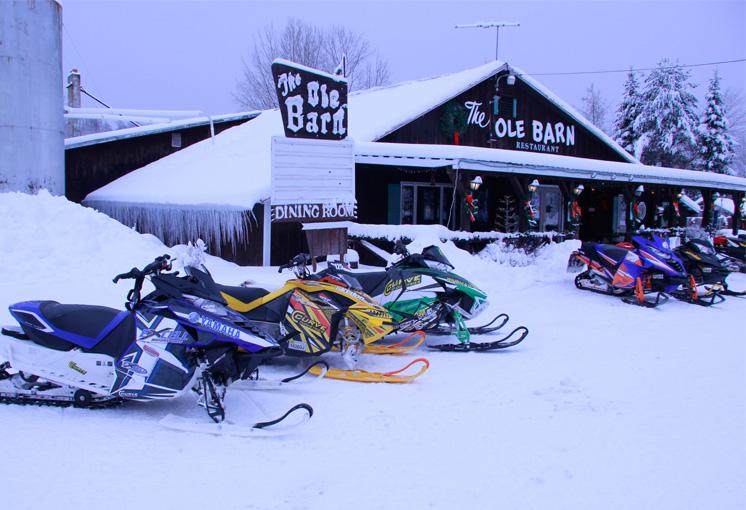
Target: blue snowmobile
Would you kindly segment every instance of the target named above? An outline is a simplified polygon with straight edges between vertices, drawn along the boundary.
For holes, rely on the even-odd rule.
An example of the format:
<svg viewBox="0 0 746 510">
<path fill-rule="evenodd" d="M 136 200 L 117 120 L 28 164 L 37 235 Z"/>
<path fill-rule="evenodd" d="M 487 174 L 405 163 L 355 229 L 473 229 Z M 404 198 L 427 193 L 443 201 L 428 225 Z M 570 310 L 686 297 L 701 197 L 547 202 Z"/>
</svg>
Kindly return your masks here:
<svg viewBox="0 0 746 510">
<path fill-rule="evenodd" d="M 232 382 L 255 378 L 261 363 L 283 353 L 276 339 L 257 335 L 243 316 L 229 309 L 208 272 L 195 268 L 186 268 L 186 275 L 162 272 L 171 270 L 170 256 L 162 255 L 141 270 L 135 268 L 114 278 L 114 284 L 121 279 L 134 279 L 134 285 L 127 295 L 126 311 L 101 306 L 64 304 L 53 301 L 28 301 L 10 305 L 10 312 L 20 326 L 3 326 L 0 336 L 0 403 L 39 404 L 93 408 L 109 406 L 127 400 L 144 401 L 172 399 L 191 389 L 198 395 L 198 403 L 217 424 L 225 419 L 224 394 Z M 297 404 L 278 419 L 254 424 L 251 428 L 260 429 L 279 423 L 296 411 L 311 416 L 313 411 L 309 404 Z M 142 285 L 147 276 L 156 289 L 141 298 Z"/>
</svg>

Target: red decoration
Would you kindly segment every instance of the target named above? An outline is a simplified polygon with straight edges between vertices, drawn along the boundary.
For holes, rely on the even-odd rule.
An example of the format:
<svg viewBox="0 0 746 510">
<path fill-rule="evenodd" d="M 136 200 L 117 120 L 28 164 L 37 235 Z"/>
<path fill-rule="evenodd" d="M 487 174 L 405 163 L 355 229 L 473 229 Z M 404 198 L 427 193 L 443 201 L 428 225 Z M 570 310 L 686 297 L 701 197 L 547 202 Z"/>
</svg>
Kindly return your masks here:
<svg viewBox="0 0 746 510">
<path fill-rule="evenodd" d="M 465 200 L 468 214 L 471 222 L 475 222 L 475 218 L 474 214 L 478 211 L 478 200 L 475 199 L 472 194 L 468 194 L 465 196 Z"/>
</svg>

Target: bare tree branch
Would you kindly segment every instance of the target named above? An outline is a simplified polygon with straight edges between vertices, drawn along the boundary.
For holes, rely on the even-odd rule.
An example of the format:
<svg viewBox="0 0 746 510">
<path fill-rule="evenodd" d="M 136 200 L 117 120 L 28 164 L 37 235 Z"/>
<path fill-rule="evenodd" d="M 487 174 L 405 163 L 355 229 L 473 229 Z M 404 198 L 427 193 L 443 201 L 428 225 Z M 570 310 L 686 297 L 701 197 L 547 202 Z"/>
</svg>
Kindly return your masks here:
<svg viewBox="0 0 746 510">
<path fill-rule="evenodd" d="M 341 26 L 333 26 L 325 30 L 309 25 L 298 19 L 291 19 L 281 31 L 269 24 L 254 38 L 254 46 L 249 59 L 242 59 L 241 76 L 237 81 L 233 98 L 244 109 L 265 109 L 277 107 L 277 101 L 271 74 L 271 63 L 276 58 L 282 58 L 314 68 L 330 72 L 346 57 L 346 74 L 351 91 L 383 85 L 389 81 L 389 71 L 387 63 L 371 49 L 369 42 L 361 36 Z"/>
</svg>

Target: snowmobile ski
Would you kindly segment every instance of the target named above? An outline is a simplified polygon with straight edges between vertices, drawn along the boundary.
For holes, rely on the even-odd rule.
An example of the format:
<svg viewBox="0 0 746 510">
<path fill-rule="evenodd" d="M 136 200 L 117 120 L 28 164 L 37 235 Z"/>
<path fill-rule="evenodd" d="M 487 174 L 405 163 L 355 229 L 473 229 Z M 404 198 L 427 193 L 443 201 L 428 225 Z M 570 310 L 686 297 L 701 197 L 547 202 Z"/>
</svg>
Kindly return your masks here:
<svg viewBox="0 0 746 510">
<path fill-rule="evenodd" d="M 469 327 L 467 329 L 470 334 L 477 335 L 490 334 L 502 328 L 509 320 L 509 314 L 501 313 L 493 318 L 491 321 L 481 326 Z M 453 334 L 453 327 L 442 325 L 432 330 L 427 331 L 433 335 L 449 335 Z M 500 319 L 501 321 L 496 325 L 492 325 Z"/>
<path fill-rule="evenodd" d="M 325 375 L 325 377 L 333 379 L 358 382 L 381 383 L 408 383 L 413 381 L 427 371 L 429 367 L 429 361 L 424 358 L 417 358 L 402 368 L 394 371 L 386 372 L 374 372 L 363 370 L 350 370 L 330 368 Z M 409 369 L 415 366 L 419 366 L 418 372 L 403 374 Z M 317 371 L 317 366 L 310 369 L 312 373 Z"/>
<path fill-rule="evenodd" d="M 422 331 L 415 331 L 402 340 L 392 344 L 371 344 L 366 346 L 364 352 L 370 354 L 384 354 L 398 355 L 407 353 L 413 350 L 422 344 L 426 337 L 426 333 Z"/>
<path fill-rule="evenodd" d="M 529 329 L 523 326 L 519 326 L 503 338 L 490 342 L 478 342 L 446 343 L 442 344 L 428 345 L 428 348 L 446 352 L 481 352 L 507 348 L 517 345 L 529 334 Z"/>
<path fill-rule="evenodd" d="M 244 391 L 265 390 L 279 389 L 291 386 L 295 387 L 302 386 L 306 387 L 321 380 L 329 369 L 329 365 L 324 360 L 319 360 L 298 374 L 282 379 L 273 380 L 259 378 L 258 369 L 255 377 L 241 382 L 240 384 L 236 384 L 232 389 Z M 318 367 L 319 372 L 313 374 L 311 370 L 314 367 Z"/>
<path fill-rule="evenodd" d="M 201 420 L 182 417 L 170 414 L 160 420 L 159 424 L 171 430 L 219 435 L 229 435 L 243 437 L 270 437 L 283 435 L 297 428 L 308 421 L 314 413 L 310 405 L 302 403 L 294 406 L 278 418 L 269 421 L 259 422 L 249 426 L 226 421 L 218 423 L 211 423 Z M 298 419 L 292 423 L 287 421 L 292 415 Z"/>
<path fill-rule="evenodd" d="M 642 301 L 635 296 L 629 296 L 622 298 L 622 301 L 628 304 L 631 304 L 648 308 L 655 308 L 660 305 L 668 301 L 669 298 L 668 295 L 662 292 L 658 292 L 656 296 L 655 300 L 642 299 Z"/>
<path fill-rule="evenodd" d="M 693 304 L 708 307 L 725 301 L 725 298 L 722 296 L 721 291 L 711 291 L 703 296 L 697 295 L 692 295 L 688 292 L 682 292 L 672 293 L 673 297 L 679 300 Z"/>
<path fill-rule="evenodd" d="M 737 297 L 745 297 L 746 295 L 746 290 L 742 291 L 734 291 L 729 288 L 727 284 L 723 284 L 724 289 L 722 292 L 723 295 Z"/>
</svg>

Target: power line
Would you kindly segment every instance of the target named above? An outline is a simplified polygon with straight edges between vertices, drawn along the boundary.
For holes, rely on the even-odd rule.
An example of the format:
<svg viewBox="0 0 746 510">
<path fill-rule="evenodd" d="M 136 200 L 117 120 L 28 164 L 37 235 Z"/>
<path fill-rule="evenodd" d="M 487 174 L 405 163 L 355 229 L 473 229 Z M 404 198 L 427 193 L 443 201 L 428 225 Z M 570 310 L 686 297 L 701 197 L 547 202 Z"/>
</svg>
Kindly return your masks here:
<svg viewBox="0 0 746 510">
<path fill-rule="evenodd" d="M 644 71 L 649 71 L 657 69 L 666 69 L 681 68 L 698 67 L 723 64 L 746 62 L 746 57 L 745 59 L 741 59 L 703 63 L 691 64 L 685 64 L 648 68 L 614 70 L 592 71 L 563 72 L 549 73 L 530 73 L 531 76 L 548 76 L 571 75 L 598 74 L 622 73 Z"/>
</svg>

